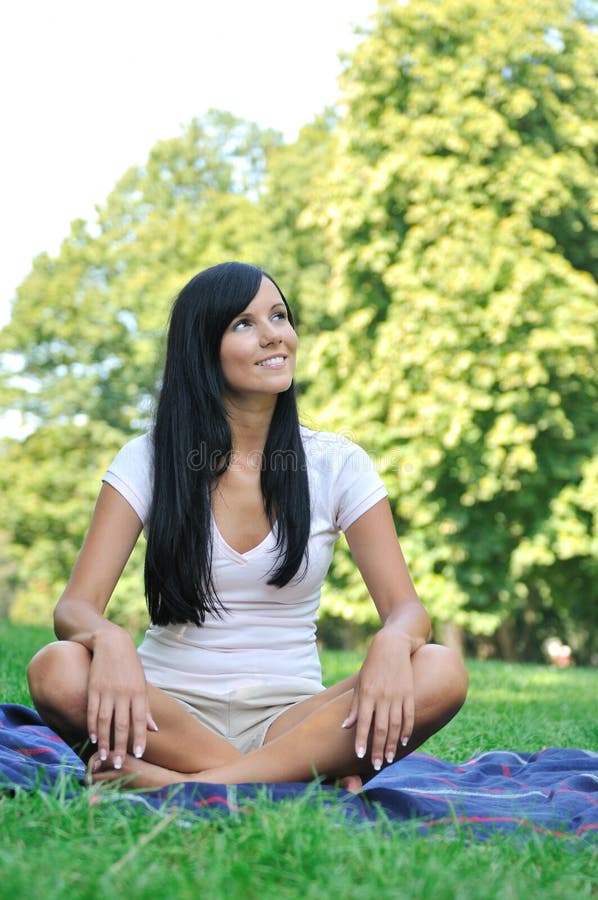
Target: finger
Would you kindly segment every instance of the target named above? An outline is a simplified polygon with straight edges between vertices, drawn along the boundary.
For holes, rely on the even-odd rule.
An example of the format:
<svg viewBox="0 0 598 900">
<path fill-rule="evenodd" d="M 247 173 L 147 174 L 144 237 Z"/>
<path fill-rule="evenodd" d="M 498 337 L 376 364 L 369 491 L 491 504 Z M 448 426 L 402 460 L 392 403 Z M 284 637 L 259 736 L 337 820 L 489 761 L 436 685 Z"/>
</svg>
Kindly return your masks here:
<svg viewBox="0 0 598 900">
<path fill-rule="evenodd" d="M 341 727 L 346 729 L 352 727 L 357 720 L 359 707 L 359 689 L 357 684 L 353 691 L 353 695 L 351 705 L 348 714 L 342 723 Z"/>
<path fill-rule="evenodd" d="M 403 705 L 400 703 L 394 703 L 390 705 L 388 724 L 388 730 L 384 756 L 387 763 L 392 763 L 396 756 L 398 743 L 402 733 L 402 728 L 404 719 L 403 712 Z"/>
<path fill-rule="evenodd" d="M 87 709 L 87 727 L 89 738 L 92 744 L 96 745 L 98 741 L 98 719 L 99 697 L 96 691 L 90 691 L 88 696 Z"/>
<path fill-rule="evenodd" d="M 137 758 L 142 757 L 146 747 L 147 725 L 147 699 L 144 693 L 133 698 L 131 710 L 132 735 L 131 735 L 133 755 Z"/>
<path fill-rule="evenodd" d="M 359 711 L 357 721 L 355 740 L 355 751 L 358 758 L 363 759 L 366 753 L 371 724 L 374 711 L 374 705 L 372 700 L 366 696 L 360 697 Z"/>
<path fill-rule="evenodd" d="M 99 771 L 106 763 L 101 760 L 99 752 L 97 752 L 91 755 L 86 766 L 88 776 Z"/>
<path fill-rule="evenodd" d="M 110 746 L 110 734 L 114 707 L 112 697 L 101 696 L 100 700 L 97 719 L 98 729 L 98 752 L 101 760 L 106 761 L 108 757 Z"/>
<path fill-rule="evenodd" d="M 122 768 L 122 764 L 126 753 L 130 721 L 130 708 L 129 703 L 125 700 L 119 700 L 115 706 L 114 721 L 114 747 L 112 757 L 114 769 L 118 769 Z"/>
<path fill-rule="evenodd" d="M 389 704 L 381 701 L 376 706 L 372 734 L 371 758 L 373 768 L 378 772 L 382 767 L 385 746 L 387 740 L 389 725 Z"/>
<path fill-rule="evenodd" d="M 98 753 L 94 753 L 89 759 L 87 763 L 86 769 L 85 780 L 86 785 L 89 786 L 93 783 L 93 774 L 98 771 L 102 764 Z"/>
<path fill-rule="evenodd" d="M 153 717 L 149 709 L 146 714 L 146 728 L 151 731 L 158 732 L 159 730 L 158 726 L 153 718 Z"/>
<path fill-rule="evenodd" d="M 415 723 L 415 716 L 414 699 L 413 694 L 410 694 L 403 703 L 403 715 L 400 741 L 403 747 L 407 747 L 407 746 L 412 735 Z"/>
</svg>

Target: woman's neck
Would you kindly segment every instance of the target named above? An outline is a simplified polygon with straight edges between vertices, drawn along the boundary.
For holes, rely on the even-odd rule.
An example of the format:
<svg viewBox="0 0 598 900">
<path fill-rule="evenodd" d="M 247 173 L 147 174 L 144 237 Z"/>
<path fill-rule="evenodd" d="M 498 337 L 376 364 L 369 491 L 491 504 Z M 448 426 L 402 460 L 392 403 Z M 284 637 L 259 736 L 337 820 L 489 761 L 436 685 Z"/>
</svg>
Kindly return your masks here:
<svg viewBox="0 0 598 900">
<path fill-rule="evenodd" d="M 238 403 L 233 399 L 227 398 L 226 405 L 234 452 L 240 455 L 248 455 L 262 451 L 265 446 L 277 398 L 259 398 L 259 402 L 249 403 Z M 266 399 L 274 402 L 264 402 Z"/>
</svg>

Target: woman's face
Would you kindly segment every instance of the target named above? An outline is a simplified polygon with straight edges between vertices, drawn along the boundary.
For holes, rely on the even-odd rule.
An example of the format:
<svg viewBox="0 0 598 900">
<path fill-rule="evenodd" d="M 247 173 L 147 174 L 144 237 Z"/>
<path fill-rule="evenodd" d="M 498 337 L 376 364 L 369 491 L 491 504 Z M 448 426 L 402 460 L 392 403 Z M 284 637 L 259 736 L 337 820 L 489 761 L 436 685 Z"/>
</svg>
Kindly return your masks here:
<svg viewBox="0 0 598 900">
<path fill-rule="evenodd" d="M 275 395 L 289 389 L 295 372 L 297 336 L 289 321 L 287 309 L 277 289 L 271 281 L 264 277 L 257 293 L 242 313 L 233 319 L 223 335 L 220 350 L 220 361 L 228 394 L 237 396 L 262 394 Z"/>
</svg>

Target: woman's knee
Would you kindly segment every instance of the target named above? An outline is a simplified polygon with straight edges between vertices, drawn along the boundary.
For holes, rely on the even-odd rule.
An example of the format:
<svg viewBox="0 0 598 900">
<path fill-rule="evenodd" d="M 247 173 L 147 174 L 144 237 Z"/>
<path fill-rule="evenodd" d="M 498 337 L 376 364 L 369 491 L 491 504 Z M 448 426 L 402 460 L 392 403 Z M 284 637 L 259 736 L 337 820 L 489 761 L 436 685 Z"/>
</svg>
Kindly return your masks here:
<svg viewBox="0 0 598 900">
<path fill-rule="evenodd" d="M 35 654 L 28 666 L 27 675 L 30 693 L 36 703 L 43 706 L 52 705 L 55 698 L 64 703 L 75 695 L 79 696 L 86 687 L 89 668 L 90 654 L 83 645 L 70 641 L 58 641 L 45 646 Z"/>
<path fill-rule="evenodd" d="M 464 703 L 467 695 L 469 680 L 468 673 L 462 658 L 456 651 L 443 645 L 433 644 L 427 644 L 417 652 L 426 658 L 422 660 L 423 668 L 433 679 L 435 684 L 441 692 L 447 705 L 456 712 Z"/>
<path fill-rule="evenodd" d="M 446 646 L 438 645 L 439 650 L 442 652 L 442 670 L 448 692 L 451 694 L 455 708 L 459 709 L 465 701 L 467 694 L 469 683 L 469 676 L 463 660 L 460 654 L 455 650 Z"/>
</svg>

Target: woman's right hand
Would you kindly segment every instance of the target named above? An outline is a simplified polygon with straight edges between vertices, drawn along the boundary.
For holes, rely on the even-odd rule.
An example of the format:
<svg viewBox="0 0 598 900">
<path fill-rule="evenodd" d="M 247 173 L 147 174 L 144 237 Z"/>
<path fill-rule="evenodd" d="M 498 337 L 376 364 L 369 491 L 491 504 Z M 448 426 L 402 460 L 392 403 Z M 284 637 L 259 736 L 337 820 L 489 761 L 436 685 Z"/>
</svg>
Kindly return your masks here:
<svg viewBox="0 0 598 900">
<path fill-rule="evenodd" d="M 94 636 L 88 687 L 87 724 L 90 741 L 96 744 L 100 758 L 105 761 L 111 755 L 114 769 L 120 769 L 130 743 L 133 755 L 140 758 L 145 751 L 147 730 L 158 731 L 157 726 L 151 714 L 145 675 L 134 644 L 128 633 L 118 626 L 107 622 Z"/>
</svg>

